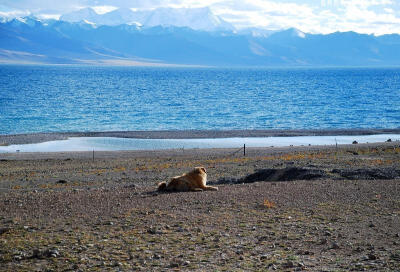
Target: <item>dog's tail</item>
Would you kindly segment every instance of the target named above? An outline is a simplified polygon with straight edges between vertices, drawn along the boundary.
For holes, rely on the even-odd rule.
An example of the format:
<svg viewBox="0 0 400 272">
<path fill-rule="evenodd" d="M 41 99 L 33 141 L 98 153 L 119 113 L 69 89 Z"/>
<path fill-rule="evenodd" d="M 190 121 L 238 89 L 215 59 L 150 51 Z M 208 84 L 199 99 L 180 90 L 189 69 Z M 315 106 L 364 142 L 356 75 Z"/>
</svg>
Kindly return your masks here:
<svg viewBox="0 0 400 272">
<path fill-rule="evenodd" d="M 165 191 L 167 186 L 166 182 L 160 182 L 158 185 L 158 191 Z"/>
</svg>

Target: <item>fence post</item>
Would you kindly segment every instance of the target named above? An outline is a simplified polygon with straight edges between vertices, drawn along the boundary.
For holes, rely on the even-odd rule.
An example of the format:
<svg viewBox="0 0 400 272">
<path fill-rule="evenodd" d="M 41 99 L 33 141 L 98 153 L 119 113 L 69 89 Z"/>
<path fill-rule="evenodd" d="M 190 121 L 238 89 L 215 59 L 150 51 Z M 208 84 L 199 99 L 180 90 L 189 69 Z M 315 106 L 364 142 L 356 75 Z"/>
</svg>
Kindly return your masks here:
<svg viewBox="0 0 400 272">
<path fill-rule="evenodd" d="M 246 145 L 244 143 L 243 152 L 244 156 L 246 156 Z"/>
</svg>

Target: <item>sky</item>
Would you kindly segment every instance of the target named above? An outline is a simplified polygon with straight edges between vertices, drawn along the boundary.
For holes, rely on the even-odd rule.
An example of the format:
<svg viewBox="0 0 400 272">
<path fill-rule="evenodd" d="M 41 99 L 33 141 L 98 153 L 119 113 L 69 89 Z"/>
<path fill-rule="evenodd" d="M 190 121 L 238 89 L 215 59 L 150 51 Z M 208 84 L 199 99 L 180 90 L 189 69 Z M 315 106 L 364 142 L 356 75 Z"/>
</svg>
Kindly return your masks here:
<svg viewBox="0 0 400 272">
<path fill-rule="evenodd" d="M 400 34 L 400 0 L 277 0 L 70 0 L 66 1 L 44 0 L 0 0 L 0 16 L 7 17 L 25 16 L 31 14 L 44 18 L 58 18 L 61 14 L 87 7 L 92 7 L 99 13 L 104 13 L 120 7 L 139 9 L 151 9 L 161 7 L 188 8 L 209 7 L 214 14 L 231 23 L 237 28 L 258 27 L 272 30 L 283 29 L 294 27 L 308 33 L 330 33 L 338 31 L 352 31 L 378 35 L 396 33 Z"/>
</svg>

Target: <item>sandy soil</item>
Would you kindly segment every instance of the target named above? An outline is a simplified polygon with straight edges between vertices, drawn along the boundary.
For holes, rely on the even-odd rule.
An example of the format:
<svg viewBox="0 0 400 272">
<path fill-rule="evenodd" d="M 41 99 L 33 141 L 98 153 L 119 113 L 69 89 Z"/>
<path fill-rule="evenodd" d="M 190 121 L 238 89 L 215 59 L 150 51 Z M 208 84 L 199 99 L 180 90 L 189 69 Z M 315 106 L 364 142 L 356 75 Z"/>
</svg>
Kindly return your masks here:
<svg viewBox="0 0 400 272">
<path fill-rule="evenodd" d="M 324 147 L 271 148 L 248 149 L 246 155 L 233 149 L 141 151 L 123 152 L 96 152 L 94 161 L 91 152 L 64 153 L 0 154 L 0 271 L 7 271 L 203 271 L 350 271 L 400 271 L 400 143 L 377 144 Z M 219 187 L 219 191 L 175 193 L 159 193 L 155 191 L 156 183 L 200 165 L 207 168 L 209 182 Z"/>
</svg>

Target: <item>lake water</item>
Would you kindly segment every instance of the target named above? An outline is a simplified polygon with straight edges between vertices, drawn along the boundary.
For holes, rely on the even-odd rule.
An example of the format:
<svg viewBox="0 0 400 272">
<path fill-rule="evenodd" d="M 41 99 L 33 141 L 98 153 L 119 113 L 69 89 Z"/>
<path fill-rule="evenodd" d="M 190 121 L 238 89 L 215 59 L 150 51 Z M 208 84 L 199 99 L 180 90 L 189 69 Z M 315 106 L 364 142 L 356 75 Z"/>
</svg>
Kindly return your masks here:
<svg viewBox="0 0 400 272">
<path fill-rule="evenodd" d="M 0 134 L 43 132 L 154 130 L 214 129 L 218 130 L 231 129 L 324 129 L 347 128 L 400 128 L 400 68 L 379 68 L 266 69 L 165 68 L 112 67 L 76 66 L 32 66 L 0 65 Z"/>
<path fill-rule="evenodd" d="M 72 137 L 66 140 L 51 141 L 42 143 L 4 146 L 0 146 L 0 153 L 29 152 L 53 152 L 76 151 L 93 151 L 138 150 L 182 149 L 205 148 L 239 148 L 246 144 L 246 147 L 268 147 L 272 146 L 277 147 L 291 146 L 326 145 L 345 144 L 350 144 L 354 141 L 361 143 L 366 143 L 383 142 L 389 139 L 393 141 L 400 141 L 400 134 L 382 134 L 378 135 L 363 135 L 341 136 L 307 136 L 285 137 L 257 137 L 231 138 L 187 139 L 142 139 L 103 137 Z"/>
</svg>

